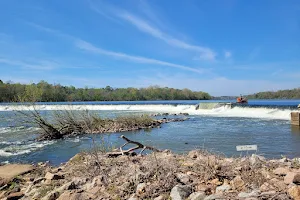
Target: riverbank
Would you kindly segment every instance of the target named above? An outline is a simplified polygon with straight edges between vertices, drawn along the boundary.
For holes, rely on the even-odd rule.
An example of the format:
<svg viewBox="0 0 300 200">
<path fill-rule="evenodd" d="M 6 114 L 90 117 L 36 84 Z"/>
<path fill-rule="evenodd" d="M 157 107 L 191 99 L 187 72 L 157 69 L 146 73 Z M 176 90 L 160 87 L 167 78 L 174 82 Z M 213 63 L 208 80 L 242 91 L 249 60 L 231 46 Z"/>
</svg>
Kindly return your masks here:
<svg viewBox="0 0 300 200">
<path fill-rule="evenodd" d="M 56 167 L 49 166 L 45 163 L 40 163 L 27 173 L 13 178 L 6 183 L 2 182 L 0 197 L 4 199 L 38 199 L 49 200 L 57 199 L 61 200 L 66 199 L 129 199 L 133 200 L 142 199 L 154 199 L 159 200 L 168 199 L 179 200 L 188 199 L 192 200 L 201 199 L 246 199 L 250 200 L 263 199 L 300 199 L 300 166 L 299 159 L 289 159 L 267 160 L 263 157 L 256 155 L 238 158 L 227 158 L 196 149 L 184 155 L 175 154 L 167 151 L 152 153 L 145 156 L 119 156 L 114 158 L 108 157 L 106 153 L 92 152 L 78 154 L 66 163 Z"/>
</svg>

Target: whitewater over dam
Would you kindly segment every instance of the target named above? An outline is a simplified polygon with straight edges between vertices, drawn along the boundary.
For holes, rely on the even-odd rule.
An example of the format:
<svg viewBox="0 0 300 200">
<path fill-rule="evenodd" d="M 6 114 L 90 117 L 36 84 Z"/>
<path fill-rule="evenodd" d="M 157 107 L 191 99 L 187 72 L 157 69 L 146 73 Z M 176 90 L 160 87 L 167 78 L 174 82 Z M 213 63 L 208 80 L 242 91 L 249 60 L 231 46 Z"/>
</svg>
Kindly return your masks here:
<svg viewBox="0 0 300 200">
<path fill-rule="evenodd" d="M 56 110 L 80 110 L 103 111 L 119 111 L 136 112 L 167 113 L 172 114 L 187 113 L 190 115 L 209 115 L 217 117 L 237 117 L 256 118 L 275 119 L 290 120 L 290 113 L 297 109 L 296 106 L 270 105 L 266 106 L 262 105 L 241 105 L 232 103 L 220 102 L 204 102 L 197 104 L 192 105 L 190 104 L 179 104 L 175 103 L 171 104 L 147 104 L 147 102 L 144 104 L 136 104 L 135 105 L 133 101 L 132 104 L 91 104 L 93 105 L 86 104 L 82 104 L 78 105 L 75 103 L 69 104 L 63 103 L 52 105 L 40 103 L 34 106 L 30 105 L 10 105 L 12 104 L 4 105 L 0 105 L 0 111 L 23 111 L 36 109 L 37 110 L 53 111 Z"/>
<path fill-rule="evenodd" d="M 17 162 L 34 163 L 42 161 L 49 161 L 53 164 L 57 165 L 68 160 L 77 153 L 91 148 L 95 144 L 102 145 L 104 140 L 106 145 L 116 147 L 122 145 L 124 141 L 119 137 L 123 134 L 131 139 L 162 149 L 168 149 L 178 153 L 184 153 L 196 148 L 202 148 L 221 153 L 227 156 L 239 156 L 240 152 L 235 151 L 237 145 L 258 145 L 258 153 L 269 158 L 280 158 L 281 156 L 300 157 L 300 128 L 291 126 L 290 121 L 290 112 L 296 110 L 300 100 L 276 101 L 250 101 L 247 105 L 224 101 L 162 101 L 118 102 L 87 102 L 37 103 L 33 106 L 29 104 L 0 104 L 0 162 Z M 89 110 L 104 117 L 115 117 L 121 115 L 166 114 L 162 117 L 188 117 L 189 119 L 183 122 L 175 122 L 163 124 L 161 128 L 156 128 L 151 130 L 133 131 L 109 134 L 88 135 L 62 140 L 38 142 L 34 139 L 38 136 L 39 129 L 33 125 L 21 121 L 17 111 L 29 111 L 34 109 L 39 110 L 44 117 L 51 116 L 55 110 Z M 171 114 L 189 114 L 189 116 L 175 116 Z"/>
</svg>

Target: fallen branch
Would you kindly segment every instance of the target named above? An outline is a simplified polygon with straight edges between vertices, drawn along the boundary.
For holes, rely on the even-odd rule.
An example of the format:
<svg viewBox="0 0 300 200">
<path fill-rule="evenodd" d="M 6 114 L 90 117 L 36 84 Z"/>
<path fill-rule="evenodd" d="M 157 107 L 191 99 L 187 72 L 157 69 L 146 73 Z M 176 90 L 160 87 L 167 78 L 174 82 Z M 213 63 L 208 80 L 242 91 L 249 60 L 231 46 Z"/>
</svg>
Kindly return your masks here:
<svg viewBox="0 0 300 200">
<path fill-rule="evenodd" d="M 135 150 L 142 149 L 139 154 L 140 155 L 147 149 L 156 152 L 160 152 L 162 151 L 153 147 L 144 145 L 139 142 L 133 141 L 129 139 L 123 135 L 120 137 L 126 141 L 126 143 L 120 147 L 120 152 L 108 152 L 106 155 L 109 157 L 117 157 L 121 155 L 132 155 L 130 156 L 136 155 Z M 127 150 L 125 150 L 121 149 L 127 145 L 128 144 L 135 144 L 136 146 L 131 148 Z"/>
</svg>

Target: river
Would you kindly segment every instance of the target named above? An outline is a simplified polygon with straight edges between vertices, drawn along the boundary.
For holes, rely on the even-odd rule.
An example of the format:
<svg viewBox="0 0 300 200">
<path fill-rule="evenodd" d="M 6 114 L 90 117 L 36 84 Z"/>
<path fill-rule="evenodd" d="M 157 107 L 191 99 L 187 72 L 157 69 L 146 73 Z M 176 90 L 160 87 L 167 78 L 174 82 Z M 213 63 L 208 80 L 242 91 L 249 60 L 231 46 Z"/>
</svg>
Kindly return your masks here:
<svg viewBox="0 0 300 200">
<path fill-rule="evenodd" d="M 169 149 L 178 153 L 183 153 L 198 148 L 202 148 L 229 156 L 238 156 L 242 153 L 236 151 L 236 145 L 257 145 L 258 149 L 257 153 L 268 158 L 280 158 L 281 156 L 294 157 L 300 157 L 300 128 L 291 126 L 290 123 L 290 112 L 297 109 L 297 105 L 300 104 L 300 100 L 251 100 L 248 105 L 231 106 L 218 103 L 230 101 L 215 101 L 152 101 L 120 102 L 94 102 L 50 103 L 38 103 L 36 108 L 41 111 L 43 115 L 47 116 L 54 110 L 61 110 L 65 109 L 76 110 L 83 110 L 87 109 L 100 114 L 105 117 L 111 117 L 122 115 L 148 113 L 189 113 L 189 119 L 183 122 L 178 122 L 163 124 L 161 128 L 156 128 L 149 131 L 126 132 L 122 134 L 131 139 L 162 149 Z M 2 103 L 0 106 L 0 162 L 34 163 L 48 160 L 51 164 L 56 165 L 65 162 L 77 153 L 91 148 L 96 144 L 117 147 L 125 142 L 119 138 L 120 133 L 96 135 L 86 135 L 81 137 L 71 138 L 64 140 L 40 142 L 33 141 L 37 136 L 37 128 L 25 123 L 21 123 L 15 110 L 27 110 L 28 106 L 16 104 L 8 104 Z M 253 152 L 244 152 L 244 154 Z"/>
</svg>

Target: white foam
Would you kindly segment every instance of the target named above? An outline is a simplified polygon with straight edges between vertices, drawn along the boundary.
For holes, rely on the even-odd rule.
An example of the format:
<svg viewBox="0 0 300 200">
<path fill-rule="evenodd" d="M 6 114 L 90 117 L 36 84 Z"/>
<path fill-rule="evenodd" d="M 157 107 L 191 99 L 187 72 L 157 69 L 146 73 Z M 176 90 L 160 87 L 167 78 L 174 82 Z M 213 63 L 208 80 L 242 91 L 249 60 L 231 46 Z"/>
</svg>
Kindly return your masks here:
<svg viewBox="0 0 300 200">
<path fill-rule="evenodd" d="M 30 153 L 31 152 L 44 147 L 45 146 L 50 145 L 54 143 L 54 141 L 45 141 L 41 142 L 36 142 L 28 144 L 18 144 L 14 143 L 14 144 L 9 146 L 2 149 L 0 149 L 0 156 L 6 157 L 19 155 L 26 154 Z"/>
<path fill-rule="evenodd" d="M 290 120 L 290 113 L 292 110 L 288 109 L 266 108 L 237 107 L 231 108 L 231 105 L 219 105 L 215 107 L 212 105 L 216 103 L 214 103 L 204 109 L 200 109 L 196 110 L 196 105 L 162 105 L 164 104 L 146 105 L 79 105 L 36 105 L 35 107 L 31 106 L 17 105 L 9 106 L 8 110 L 12 111 L 17 110 L 23 110 L 23 111 L 36 109 L 37 110 L 89 110 L 100 111 L 104 110 L 117 111 L 142 111 L 146 112 L 169 113 L 188 113 L 191 115 L 211 115 L 217 117 L 241 117 L 256 118 L 275 119 Z M 0 111 L 6 111 L 4 106 L 0 106 Z"/>
<path fill-rule="evenodd" d="M 6 133 L 20 131 L 36 131 L 41 129 L 36 127 L 30 127 L 20 126 L 18 127 L 0 127 L 0 134 L 2 133 Z"/>
</svg>

